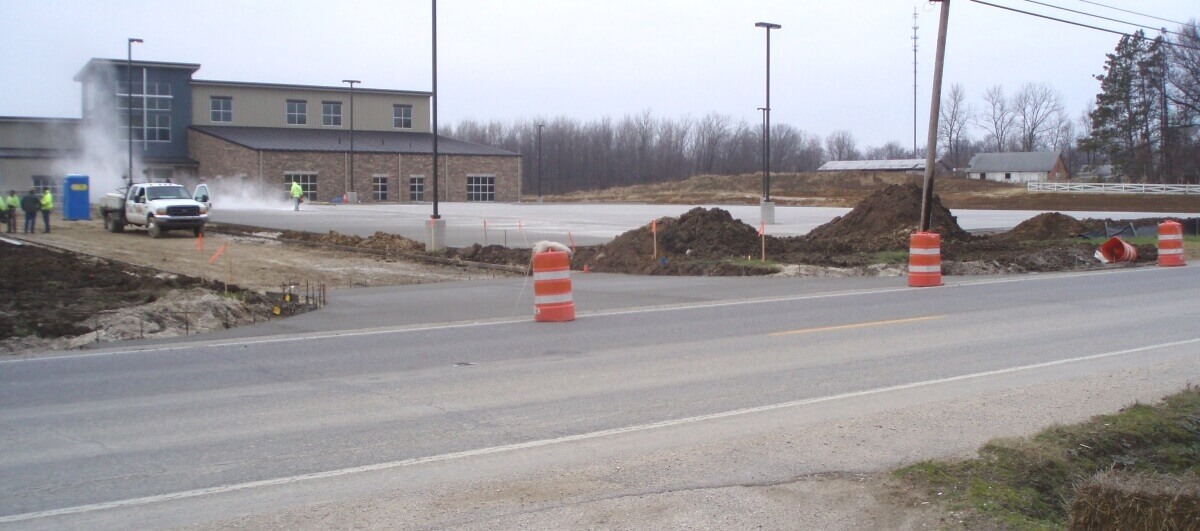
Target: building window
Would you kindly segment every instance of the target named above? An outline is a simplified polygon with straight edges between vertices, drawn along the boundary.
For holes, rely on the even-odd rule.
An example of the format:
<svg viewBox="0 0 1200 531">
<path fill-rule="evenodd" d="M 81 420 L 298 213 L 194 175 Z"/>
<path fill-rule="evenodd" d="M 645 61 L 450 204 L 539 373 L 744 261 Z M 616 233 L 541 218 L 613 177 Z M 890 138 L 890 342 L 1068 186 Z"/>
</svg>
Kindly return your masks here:
<svg viewBox="0 0 1200 531">
<path fill-rule="evenodd" d="M 149 141 L 168 142 L 171 140 L 171 122 L 169 114 L 153 113 L 146 116 L 145 138 Z"/>
<path fill-rule="evenodd" d="M 303 192 L 303 196 L 306 201 L 311 201 L 316 200 L 317 194 L 317 172 L 284 172 L 284 189 L 287 194 L 286 197 L 290 197 L 290 191 L 291 183 L 295 181 L 301 185 Z"/>
<path fill-rule="evenodd" d="M 232 97 L 212 96 L 210 100 L 211 117 L 210 118 L 212 122 L 232 122 Z"/>
<path fill-rule="evenodd" d="M 424 201 L 424 192 L 425 188 L 424 183 L 425 180 L 423 176 L 410 176 L 409 181 L 409 201 Z"/>
<path fill-rule="evenodd" d="M 476 175 L 478 176 L 467 175 L 467 201 L 476 202 L 491 202 L 495 200 L 495 177 L 490 175 Z"/>
<path fill-rule="evenodd" d="M 372 188 L 373 198 L 378 201 L 384 201 L 388 200 L 388 178 L 385 174 L 381 176 L 372 176 Z"/>
<path fill-rule="evenodd" d="M 307 112 L 306 108 L 307 104 L 306 100 L 287 100 L 286 105 L 286 123 L 290 125 L 303 125 L 307 123 Z"/>
<path fill-rule="evenodd" d="M 341 102 L 335 101 L 326 101 L 322 103 L 322 125 L 327 126 L 340 126 L 342 123 L 342 106 Z"/>
<path fill-rule="evenodd" d="M 1012 174 L 1010 173 L 1005 173 L 1005 179 L 1007 180 L 1011 180 Z"/>
<path fill-rule="evenodd" d="M 981 172 L 980 175 L 980 180 L 986 180 L 987 178 L 987 173 L 983 172 Z"/>
<path fill-rule="evenodd" d="M 42 194 L 47 190 L 52 190 L 53 194 L 53 188 L 55 187 L 53 178 L 45 175 L 33 175 L 32 177 L 33 187 L 36 191 L 38 195 Z"/>
<path fill-rule="evenodd" d="M 398 105 L 393 105 L 393 128 L 412 129 L 412 105 Z"/>
</svg>

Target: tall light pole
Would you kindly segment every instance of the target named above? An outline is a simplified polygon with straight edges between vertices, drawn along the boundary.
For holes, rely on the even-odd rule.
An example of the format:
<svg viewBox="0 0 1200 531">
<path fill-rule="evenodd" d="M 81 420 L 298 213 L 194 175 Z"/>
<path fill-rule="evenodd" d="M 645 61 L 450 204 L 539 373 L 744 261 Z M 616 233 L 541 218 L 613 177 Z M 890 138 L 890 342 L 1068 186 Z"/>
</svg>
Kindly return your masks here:
<svg viewBox="0 0 1200 531">
<path fill-rule="evenodd" d="M 541 186 L 542 180 L 542 131 L 545 125 L 540 123 L 537 126 L 537 188 L 538 202 L 542 203 L 542 190 Z"/>
<path fill-rule="evenodd" d="M 441 218 L 438 212 L 438 110 L 437 83 L 437 39 L 436 0 L 431 0 L 432 4 L 432 92 L 431 96 L 432 104 L 432 151 L 433 159 L 432 163 L 433 183 L 433 211 L 431 219 L 436 220 Z"/>
<path fill-rule="evenodd" d="M 774 223 L 774 215 L 773 204 L 770 199 L 770 68 L 770 33 L 772 29 L 780 29 L 782 25 L 766 22 L 757 22 L 754 26 L 766 29 L 766 103 L 764 107 L 764 136 L 763 163 L 764 171 L 762 205 L 762 215 L 764 223 Z"/>
<path fill-rule="evenodd" d="M 132 125 L 132 103 L 133 99 L 132 82 L 132 43 L 143 43 L 143 39 L 137 38 L 128 38 L 127 43 L 127 85 L 126 89 L 127 123 L 128 161 L 128 172 L 126 182 L 127 187 L 132 185 L 133 175 L 133 148 Z"/>
<path fill-rule="evenodd" d="M 354 157 L 355 153 L 354 148 L 355 131 L 354 124 L 354 85 L 361 82 L 360 80 L 344 79 L 342 83 L 348 83 L 350 88 L 350 146 L 349 169 L 349 193 L 355 193 L 354 182 Z M 356 193 L 355 197 L 350 200 L 357 200 Z"/>
</svg>

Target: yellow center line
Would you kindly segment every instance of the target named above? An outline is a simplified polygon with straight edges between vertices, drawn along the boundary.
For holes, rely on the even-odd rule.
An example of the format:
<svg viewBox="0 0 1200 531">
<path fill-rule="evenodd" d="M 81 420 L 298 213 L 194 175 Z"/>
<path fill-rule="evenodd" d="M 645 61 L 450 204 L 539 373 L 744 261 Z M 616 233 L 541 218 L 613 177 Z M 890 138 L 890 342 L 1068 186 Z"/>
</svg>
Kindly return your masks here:
<svg viewBox="0 0 1200 531">
<path fill-rule="evenodd" d="M 859 323 L 824 327 L 777 332 L 768 335 L 774 337 L 832 331 L 891 325 L 934 320 L 946 317 L 945 315 L 937 315 L 933 316 L 929 316 L 888 320 Z"/>
</svg>

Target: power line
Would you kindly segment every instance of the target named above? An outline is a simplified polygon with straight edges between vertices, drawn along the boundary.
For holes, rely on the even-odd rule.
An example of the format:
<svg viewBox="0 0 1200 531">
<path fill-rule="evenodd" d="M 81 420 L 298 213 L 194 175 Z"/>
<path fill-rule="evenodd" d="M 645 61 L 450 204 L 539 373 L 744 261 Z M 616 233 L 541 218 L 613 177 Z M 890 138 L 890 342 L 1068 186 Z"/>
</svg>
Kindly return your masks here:
<svg viewBox="0 0 1200 531">
<path fill-rule="evenodd" d="M 1146 29 L 1163 32 L 1176 35 L 1182 35 L 1181 33 L 1167 30 L 1163 28 L 1149 26 L 1127 21 L 1071 9 L 1042 2 L 1035 0 L 1025 0 L 1026 2 L 1051 8 L 1100 19 L 1129 25 Z"/>
<path fill-rule="evenodd" d="M 1149 18 L 1181 25 L 1181 26 L 1188 24 L 1168 19 L 1146 14 L 1136 12 L 1103 4 L 1088 0 L 1078 0 L 1084 3 L 1090 4 L 1114 10 Z"/>
<path fill-rule="evenodd" d="M 1054 21 L 1118 35 L 1131 38 L 1136 38 L 1131 34 L 1119 31 L 1067 20 L 1005 6 L 995 4 L 981 0 L 970 0 L 972 2 L 1000 9 Z M 1200 47 L 1188 45 L 1164 39 L 1162 42 L 1165 45 L 1200 51 Z"/>
</svg>

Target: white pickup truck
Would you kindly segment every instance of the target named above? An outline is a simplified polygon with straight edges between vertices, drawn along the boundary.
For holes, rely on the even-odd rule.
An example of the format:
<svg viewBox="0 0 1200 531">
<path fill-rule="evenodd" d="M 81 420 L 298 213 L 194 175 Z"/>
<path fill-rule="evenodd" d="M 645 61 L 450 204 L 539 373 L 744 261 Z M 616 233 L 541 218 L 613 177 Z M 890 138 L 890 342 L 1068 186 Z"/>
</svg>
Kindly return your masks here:
<svg viewBox="0 0 1200 531">
<path fill-rule="evenodd" d="M 105 228 L 111 232 L 122 232 L 126 225 L 145 226 L 150 236 L 156 239 L 171 229 L 190 229 L 196 237 L 201 234 L 208 219 L 209 197 L 194 197 L 183 185 L 168 183 L 140 183 L 108 194 L 101 199 L 99 207 Z"/>
</svg>

